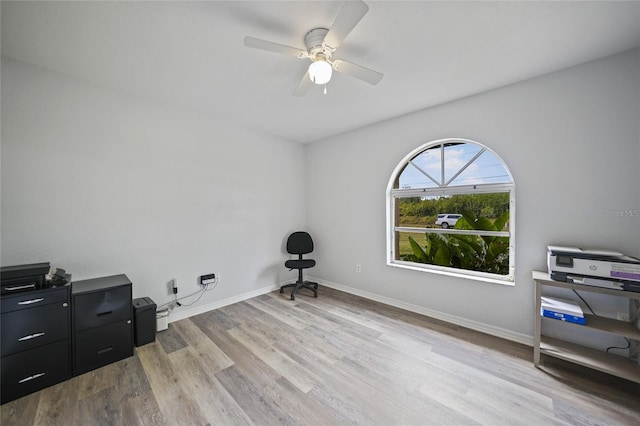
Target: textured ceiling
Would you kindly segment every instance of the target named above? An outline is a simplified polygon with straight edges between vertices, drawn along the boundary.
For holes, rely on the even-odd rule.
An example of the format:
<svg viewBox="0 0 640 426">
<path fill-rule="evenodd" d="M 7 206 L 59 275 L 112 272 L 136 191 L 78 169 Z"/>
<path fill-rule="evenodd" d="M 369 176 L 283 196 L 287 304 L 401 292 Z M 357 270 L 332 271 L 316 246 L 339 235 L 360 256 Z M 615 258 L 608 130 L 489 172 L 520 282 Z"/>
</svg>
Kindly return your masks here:
<svg viewBox="0 0 640 426">
<path fill-rule="evenodd" d="M 309 143 L 376 122 L 495 88 L 640 46 L 640 2 L 588 1 L 500 2 L 368 1 L 369 11 L 334 55 L 386 74 L 376 87 L 336 73 L 325 96 L 319 86 L 302 98 L 290 96 L 309 66 L 304 60 L 243 47 L 243 36 L 248 35 L 304 49 L 303 35 L 313 27 L 330 27 L 343 2 L 224 1 L 194 2 L 1 2 L 1 55 L 147 98 L 170 103 L 293 141 Z"/>
</svg>

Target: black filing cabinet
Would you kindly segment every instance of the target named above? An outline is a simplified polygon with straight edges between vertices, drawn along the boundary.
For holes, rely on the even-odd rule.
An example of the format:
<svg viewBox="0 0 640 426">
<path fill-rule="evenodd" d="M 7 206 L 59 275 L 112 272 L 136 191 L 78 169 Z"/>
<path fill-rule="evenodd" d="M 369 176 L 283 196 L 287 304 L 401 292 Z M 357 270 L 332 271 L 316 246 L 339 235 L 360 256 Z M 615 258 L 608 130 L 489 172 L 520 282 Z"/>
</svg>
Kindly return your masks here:
<svg viewBox="0 0 640 426">
<path fill-rule="evenodd" d="M 67 285 L 23 292 L 19 294 L 8 296 L 3 295 L 1 299 L 0 327 L 1 331 L 1 404 L 7 402 L 65 380 L 71 377 L 70 334 L 70 284 Z"/>
<path fill-rule="evenodd" d="M 78 375 L 133 355 L 132 293 L 132 284 L 125 274 L 72 282 L 73 329 L 74 335 L 74 362 L 73 373 Z"/>
</svg>

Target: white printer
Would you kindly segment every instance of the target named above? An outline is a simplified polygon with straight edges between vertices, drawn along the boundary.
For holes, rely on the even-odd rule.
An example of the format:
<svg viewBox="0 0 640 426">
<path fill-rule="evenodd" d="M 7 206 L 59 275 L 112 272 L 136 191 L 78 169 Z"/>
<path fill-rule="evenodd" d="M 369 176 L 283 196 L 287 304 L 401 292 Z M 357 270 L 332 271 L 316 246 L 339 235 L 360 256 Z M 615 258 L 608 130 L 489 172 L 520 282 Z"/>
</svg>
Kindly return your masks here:
<svg viewBox="0 0 640 426">
<path fill-rule="evenodd" d="M 548 246 L 548 256 L 547 261 L 550 278 L 557 281 L 572 282 L 595 286 L 611 288 L 629 291 L 640 292 L 640 260 L 636 258 L 617 252 L 602 250 L 585 250 L 574 247 Z"/>
</svg>

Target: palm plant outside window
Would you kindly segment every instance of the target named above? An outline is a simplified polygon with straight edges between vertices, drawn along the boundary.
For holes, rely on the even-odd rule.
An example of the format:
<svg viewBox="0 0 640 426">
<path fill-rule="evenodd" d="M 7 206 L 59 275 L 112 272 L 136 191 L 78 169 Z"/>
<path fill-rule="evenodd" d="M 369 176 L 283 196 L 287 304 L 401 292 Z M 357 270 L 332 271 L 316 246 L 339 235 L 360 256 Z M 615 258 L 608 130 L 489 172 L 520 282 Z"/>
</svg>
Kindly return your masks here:
<svg viewBox="0 0 640 426">
<path fill-rule="evenodd" d="M 513 282 L 514 270 L 515 184 L 507 167 L 497 155 L 488 148 L 476 142 L 464 139 L 446 139 L 425 144 L 407 155 L 398 165 L 392 175 L 387 189 L 388 265 L 508 283 Z"/>
</svg>

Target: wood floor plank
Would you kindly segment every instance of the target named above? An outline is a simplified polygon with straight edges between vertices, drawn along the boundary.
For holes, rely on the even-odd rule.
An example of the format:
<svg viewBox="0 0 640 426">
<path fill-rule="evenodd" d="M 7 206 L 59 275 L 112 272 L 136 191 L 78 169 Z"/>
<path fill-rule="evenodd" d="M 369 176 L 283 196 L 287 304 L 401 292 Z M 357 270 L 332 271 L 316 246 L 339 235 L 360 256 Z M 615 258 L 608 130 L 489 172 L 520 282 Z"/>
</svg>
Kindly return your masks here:
<svg viewBox="0 0 640 426">
<path fill-rule="evenodd" d="M 618 407 L 613 407 L 604 400 L 601 405 L 592 406 L 593 403 L 587 399 L 573 397 L 565 398 L 561 396 L 554 398 L 554 414 L 557 418 L 562 420 L 569 424 L 598 425 L 610 424 L 611 425 L 624 425 L 639 424 L 640 420 L 637 411 L 621 409 Z M 637 404 L 640 404 L 640 394 L 638 398 Z"/>
<path fill-rule="evenodd" d="M 345 418 L 339 416 L 332 410 L 327 410 L 326 405 L 309 395 L 304 393 L 283 377 L 281 377 L 272 385 L 264 389 L 265 393 L 270 397 L 275 404 L 292 418 L 296 425 L 327 425 L 325 426 L 345 424 Z"/>
<path fill-rule="evenodd" d="M 187 346 L 187 344 L 182 337 L 173 326 L 157 334 L 157 339 L 162 346 L 165 352 L 168 353 L 181 349 Z"/>
<path fill-rule="evenodd" d="M 522 414 L 529 414 L 530 409 L 536 412 L 550 412 L 553 407 L 553 401 L 546 392 L 542 392 L 500 377 L 490 372 L 475 368 L 465 363 L 456 361 L 433 352 L 430 352 L 430 362 L 445 370 L 452 376 L 457 375 L 470 380 L 470 388 L 468 394 L 476 390 L 478 395 L 476 399 L 484 396 L 491 398 L 494 393 L 501 395 L 500 399 L 521 407 Z"/>
<path fill-rule="evenodd" d="M 446 404 L 460 413 L 466 415 L 483 424 L 498 424 L 504 422 L 504 413 L 515 411 L 519 413 L 518 417 L 510 419 L 510 424 L 564 424 L 560 419 L 554 419 L 552 399 L 546 395 L 516 384 L 512 382 L 452 360 L 446 359 L 437 354 L 431 353 L 431 372 L 433 380 L 422 385 L 419 391 L 428 397 Z"/>
<path fill-rule="evenodd" d="M 255 381 L 240 371 L 237 364 L 216 374 L 216 377 L 247 415 L 255 424 L 292 425 L 296 424 L 295 420 L 275 403 L 269 394 L 264 391 L 269 388 L 260 383 Z"/>
<path fill-rule="evenodd" d="M 207 424 L 206 418 L 202 414 L 194 398 L 183 385 L 184 378 L 177 374 L 174 366 L 162 348 L 161 343 L 157 342 L 138 348 L 137 353 L 141 360 L 145 372 L 157 401 L 163 417 L 170 424 L 182 424 L 186 422 L 194 424 Z"/>
<path fill-rule="evenodd" d="M 234 361 L 234 366 L 238 367 L 237 369 L 243 372 L 248 376 L 262 388 L 279 379 L 282 375 L 274 370 L 253 353 L 249 351 L 229 334 L 228 330 L 223 329 L 223 326 L 217 323 L 207 321 L 203 322 L 197 317 L 192 319 L 205 335 L 210 339 L 230 358 Z"/>
<path fill-rule="evenodd" d="M 117 391 L 114 387 L 109 387 L 93 394 L 89 398 L 84 398 L 78 401 L 77 425 L 108 426 L 118 424 L 123 424 L 122 412 Z M 46 417 L 42 424 L 46 426 Z"/>
<path fill-rule="evenodd" d="M 215 374 L 223 369 L 209 367 L 207 359 L 201 356 L 198 350 L 191 345 L 178 351 L 174 351 L 169 355 L 176 374 L 182 378 L 184 384 L 191 395 L 196 395 L 195 400 L 208 422 L 215 424 L 249 425 L 253 423 L 227 391 L 216 379 Z M 187 319 L 182 322 L 189 322 Z"/>
<path fill-rule="evenodd" d="M 113 386 L 117 389 L 118 397 L 122 401 L 132 398 L 136 398 L 140 395 L 145 395 L 152 391 L 149 381 L 142 365 L 140 357 L 135 356 L 124 359 L 109 365 L 113 370 L 112 374 L 114 382 Z"/>
<path fill-rule="evenodd" d="M 17 426 L 34 424 L 38 405 L 42 396 L 43 392 L 41 391 L 23 397 L 13 401 L 6 403 L 0 407 L 1 409 L 0 424 L 4 426 L 10 426 L 17 425 Z"/>
<path fill-rule="evenodd" d="M 305 393 L 312 389 L 318 381 L 316 376 L 313 372 L 303 368 L 295 361 L 281 351 L 277 350 L 258 335 L 251 330 L 242 327 L 229 330 L 229 334 L 268 365 L 287 379 L 299 389 Z"/>
<path fill-rule="evenodd" d="M 266 313 L 260 310 L 255 308 L 245 301 L 222 307 L 219 309 L 229 317 L 229 318 L 240 326 L 245 325 L 254 321 L 258 318 L 268 315 Z"/>
<path fill-rule="evenodd" d="M 190 318 L 195 324 L 198 320 L 198 326 L 211 326 L 221 330 L 228 330 L 239 326 L 240 324 L 232 319 L 220 309 L 216 309 L 218 310 L 209 311 L 191 318 Z"/>
<path fill-rule="evenodd" d="M 252 331 L 260 334 L 260 337 L 289 356 L 296 360 L 300 358 L 321 361 L 331 364 L 342 358 L 344 353 L 334 348 L 312 334 L 305 331 L 292 328 L 289 323 L 284 323 L 273 317 L 268 315 L 258 319 L 250 324 Z M 289 321 L 296 321 L 297 313 Z M 335 329 L 332 325 L 328 331 Z"/>
<path fill-rule="evenodd" d="M 189 347 L 193 349 L 207 367 L 209 371 L 216 372 L 233 365 L 233 361 L 189 319 L 185 319 L 172 324 L 172 325 L 182 337 L 184 340 L 189 342 Z"/>
<path fill-rule="evenodd" d="M 34 424 L 41 425 L 56 425 L 67 426 L 70 424 L 69 419 L 73 419 L 78 409 L 79 401 L 79 382 L 78 378 L 74 378 L 58 384 L 43 390 L 37 409 L 34 421 Z"/>
<path fill-rule="evenodd" d="M 425 378 L 421 380 L 417 378 L 414 382 L 408 385 L 404 377 L 400 381 L 398 372 L 391 366 L 384 368 L 365 362 L 359 362 L 348 356 L 339 362 L 334 367 L 341 376 L 348 377 L 350 382 L 356 383 L 357 388 L 365 387 L 375 393 L 375 402 L 389 406 L 388 411 L 394 413 L 393 424 L 424 424 L 426 418 L 425 413 L 429 413 L 435 409 L 439 412 L 446 412 L 448 419 L 457 418 L 458 423 L 462 420 L 467 423 L 469 419 L 445 409 L 438 403 L 420 394 L 417 390 L 431 375 L 420 374 Z"/>
<path fill-rule="evenodd" d="M 154 394 L 150 389 L 148 392 L 139 393 L 132 397 L 124 399 L 121 403 L 122 419 L 124 425 L 164 425 L 168 424 L 163 417 Z"/>
<path fill-rule="evenodd" d="M 116 383 L 115 370 L 115 366 L 113 365 L 108 365 L 102 368 L 96 369 L 83 374 L 77 377 L 79 384 L 79 393 L 82 398 L 89 397 L 95 393 L 98 393 L 108 388 L 113 387 Z"/>
<path fill-rule="evenodd" d="M 270 304 L 258 299 L 253 299 L 245 302 L 249 305 L 275 318 L 281 322 L 299 330 L 301 330 L 312 324 L 299 316 L 294 315 L 290 309 L 283 309 L 283 306 L 277 307 L 271 306 Z"/>
</svg>

